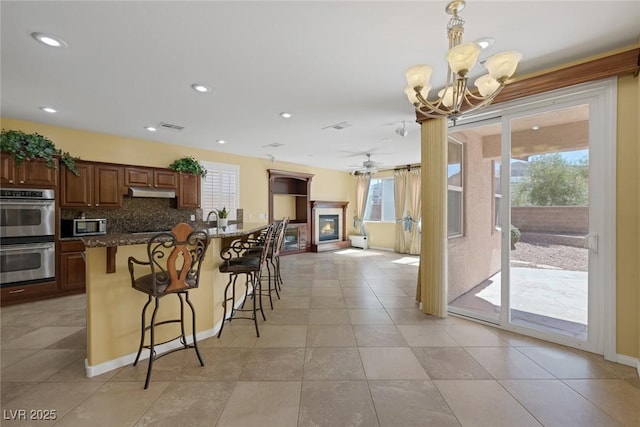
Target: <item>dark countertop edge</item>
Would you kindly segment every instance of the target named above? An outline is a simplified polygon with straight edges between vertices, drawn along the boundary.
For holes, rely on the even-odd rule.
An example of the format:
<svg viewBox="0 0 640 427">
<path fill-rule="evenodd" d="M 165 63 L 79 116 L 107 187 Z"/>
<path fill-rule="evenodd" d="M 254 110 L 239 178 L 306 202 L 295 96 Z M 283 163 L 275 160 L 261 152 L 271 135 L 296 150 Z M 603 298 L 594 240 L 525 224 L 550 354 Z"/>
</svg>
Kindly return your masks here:
<svg viewBox="0 0 640 427">
<path fill-rule="evenodd" d="M 85 236 L 80 238 L 87 248 L 102 247 L 109 247 L 142 244 L 146 244 L 150 237 L 154 236 L 158 232 L 151 232 L 149 233 L 117 233 L 95 236 Z M 205 229 L 211 238 L 239 237 L 254 233 L 268 226 L 268 223 L 244 223 L 240 229 L 234 224 L 227 227 L 227 230 L 219 232 L 217 228 L 211 228 Z"/>
</svg>

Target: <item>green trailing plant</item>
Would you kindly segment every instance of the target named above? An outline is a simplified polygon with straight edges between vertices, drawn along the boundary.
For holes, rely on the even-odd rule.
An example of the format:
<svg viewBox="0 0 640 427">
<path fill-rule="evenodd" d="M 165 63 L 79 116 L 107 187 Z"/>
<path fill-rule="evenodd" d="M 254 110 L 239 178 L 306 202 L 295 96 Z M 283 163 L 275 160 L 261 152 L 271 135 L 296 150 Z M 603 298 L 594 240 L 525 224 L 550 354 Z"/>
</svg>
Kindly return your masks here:
<svg viewBox="0 0 640 427">
<path fill-rule="evenodd" d="M 49 168 L 56 169 L 55 158 L 59 157 L 61 162 L 71 171 L 76 175 L 80 175 L 75 163 L 75 158 L 71 156 L 68 152 L 64 152 L 56 147 L 54 143 L 49 139 L 37 133 L 28 134 L 22 131 L 14 130 L 5 130 L 3 129 L 0 134 L 0 151 L 7 153 L 14 159 L 16 166 L 20 165 L 25 161 L 36 159 L 42 159 Z"/>
<path fill-rule="evenodd" d="M 229 213 L 226 209 L 226 207 L 222 206 L 224 207 L 220 210 L 216 210 L 218 215 L 219 220 L 220 219 L 224 219 L 228 218 Z"/>
<path fill-rule="evenodd" d="M 198 161 L 191 157 L 184 157 L 174 161 L 174 162 L 169 165 L 170 169 L 180 172 L 190 173 L 195 175 L 199 175 L 204 178 L 206 175 L 206 169 L 202 168 Z"/>
</svg>

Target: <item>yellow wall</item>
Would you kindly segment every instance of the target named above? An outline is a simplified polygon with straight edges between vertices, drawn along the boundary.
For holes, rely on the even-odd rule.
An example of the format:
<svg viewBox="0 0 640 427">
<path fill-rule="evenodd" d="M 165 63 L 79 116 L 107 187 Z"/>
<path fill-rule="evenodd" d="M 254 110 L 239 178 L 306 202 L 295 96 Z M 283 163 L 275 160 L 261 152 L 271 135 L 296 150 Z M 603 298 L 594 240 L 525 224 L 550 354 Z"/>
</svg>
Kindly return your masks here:
<svg viewBox="0 0 640 427">
<path fill-rule="evenodd" d="M 355 208 L 355 179 L 345 172 L 281 162 L 274 164 L 267 159 L 254 158 L 139 139 L 133 139 L 120 136 L 79 130 L 8 118 L 1 118 L 1 128 L 7 130 L 12 129 L 40 133 L 53 141 L 58 148 L 84 160 L 157 167 L 166 167 L 176 159 L 186 156 L 194 156 L 197 160 L 236 164 L 240 166 L 240 205 L 244 210 L 245 221 L 253 221 L 260 220 L 259 215 L 268 213 L 268 169 L 277 169 L 314 174 L 311 186 L 311 200 L 342 201 L 349 201 L 349 211 Z M 347 221 L 348 233 L 353 233 L 352 221 Z"/>
<path fill-rule="evenodd" d="M 616 193 L 617 205 L 616 228 L 616 274 L 617 286 L 616 290 L 617 306 L 616 320 L 617 324 L 617 353 L 640 358 L 640 177 L 639 169 L 640 161 L 640 82 L 638 77 L 626 76 L 618 80 L 617 161 L 617 189 Z"/>
</svg>

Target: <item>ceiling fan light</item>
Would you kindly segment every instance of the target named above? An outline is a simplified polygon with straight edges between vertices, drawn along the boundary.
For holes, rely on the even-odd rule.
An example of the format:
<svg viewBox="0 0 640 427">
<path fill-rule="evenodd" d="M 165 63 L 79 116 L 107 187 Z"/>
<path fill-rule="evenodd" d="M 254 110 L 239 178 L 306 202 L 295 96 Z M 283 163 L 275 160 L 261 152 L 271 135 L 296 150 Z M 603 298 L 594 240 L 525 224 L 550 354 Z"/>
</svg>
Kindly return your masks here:
<svg viewBox="0 0 640 427">
<path fill-rule="evenodd" d="M 477 43 L 473 42 L 457 45 L 450 49 L 447 55 L 447 60 L 452 71 L 457 74 L 461 73 L 465 74 L 474 66 L 478 59 L 481 49 Z"/>
<path fill-rule="evenodd" d="M 500 83 L 488 74 L 482 76 L 475 80 L 474 84 L 478 89 L 481 96 L 486 97 L 490 95 L 496 91 L 499 87 Z"/>
<path fill-rule="evenodd" d="M 427 87 L 432 73 L 432 67 L 424 64 L 416 65 L 411 67 L 407 70 L 405 74 L 408 85 L 410 88 L 414 88 L 419 87 L 423 88 Z"/>
<path fill-rule="evenodd" d="M 494 55 L 486 60 L 486 64 L 485 64 L 490 75 L 495 79 L 499 81 L 501 79 L 506 79 L 510 77 L 514 74 L 519 62 L 522 58 L 522 54 L 515 51 L 506 51 Z"/>
</svg>

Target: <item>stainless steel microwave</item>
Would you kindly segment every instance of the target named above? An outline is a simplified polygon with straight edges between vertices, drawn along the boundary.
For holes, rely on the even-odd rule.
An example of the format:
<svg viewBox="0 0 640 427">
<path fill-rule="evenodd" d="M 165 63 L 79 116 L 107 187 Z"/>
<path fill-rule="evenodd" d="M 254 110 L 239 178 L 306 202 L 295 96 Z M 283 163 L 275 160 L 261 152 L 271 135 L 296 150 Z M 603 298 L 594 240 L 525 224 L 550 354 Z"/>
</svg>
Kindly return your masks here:
<svg viewBox="0 0 640 427">
<path fill-rule="evenodd" d="M 93 235 L 99 235 L 106 234 L 107 228 L 107 219 L 93 219 L 85 218 L 83 219 L 63 219 L 61 222 L 61 237 L 75 237 Z"/>
</svg>

